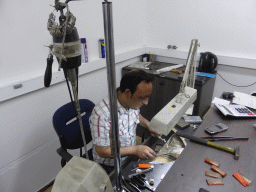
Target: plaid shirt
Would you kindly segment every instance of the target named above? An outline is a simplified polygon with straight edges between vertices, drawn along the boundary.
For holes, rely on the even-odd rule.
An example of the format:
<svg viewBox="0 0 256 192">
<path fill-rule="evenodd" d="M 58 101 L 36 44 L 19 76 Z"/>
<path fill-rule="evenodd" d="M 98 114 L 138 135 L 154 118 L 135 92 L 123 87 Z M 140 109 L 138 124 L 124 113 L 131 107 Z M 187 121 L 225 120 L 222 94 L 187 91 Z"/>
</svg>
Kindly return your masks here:
<svg viewBox="0 0 256 192">
<path fill-rule="evenodd" d="M 114 158 L 103 158 L 98 155 L 95 149 L 95 145 L 102 146 L 110 146 L 109 131 L 111 127 L 110 106 L 108 96 L 95 106 L 89 120 L 90 124 L 91 131 L 93 143 L 93 153 L 94 161 L 105 165 L 114 166 Z M 120 147 L 136 146 L 136 131 L 137 125 L 140 121 L 139 120 L 139 110 L 131 109 L 127 110 L 120 104 L 117 99 L 118 117 L 119 135 Z M 122 157 L 121 160 L 122 161 L 127 157 Z"/>
</svg>

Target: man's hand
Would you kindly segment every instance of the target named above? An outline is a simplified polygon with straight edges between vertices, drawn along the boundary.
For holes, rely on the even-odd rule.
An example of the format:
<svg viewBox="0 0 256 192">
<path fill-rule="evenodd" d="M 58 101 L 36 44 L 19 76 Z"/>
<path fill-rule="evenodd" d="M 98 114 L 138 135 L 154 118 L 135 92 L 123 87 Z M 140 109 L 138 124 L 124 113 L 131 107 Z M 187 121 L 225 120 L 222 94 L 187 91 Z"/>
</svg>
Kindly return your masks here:
<svg viewBox="0 0 256 192">
<path fill-rule="evenodd" d="M 139 157 L 140 159 L 145 160 L 153 158 L 157 155 L 156 154 L 152 149 L 147 146 L 143 145 L 138 145 L 138 146 L 120 147 L 120 150 L 121 156 L 135 155 Z M 100 157 L 105 158 L 113 158 L 113 156 L 111 154 L 111 150 L 110 146 L 101 146 L 95 145 L 96 152 L 97 152 Z"/>
<path fill-rule="evenodd" d="M 147 146 L 143 145 L 137 145 L 136 148 L 136 154 L 140 159 L 145 160 L 154 158 L 156 155 L 156 154 L 152 149 Z"/>
<path fill-rule="evenodd" d="M 159 132 L 149 127 L 149 121 L 146 119 L 140 114 L 139 115 L 140 125 L 144 127 L 149 129 L 149 130 L 154 137 L 155 134 L 159 134 Z"/>
<path fill-rule="evenodd" d="M 154 136 L 156 134 L 161 134 L 159 132 L 151 128 L 148 128 L 152 135 Z"/>
</svg>

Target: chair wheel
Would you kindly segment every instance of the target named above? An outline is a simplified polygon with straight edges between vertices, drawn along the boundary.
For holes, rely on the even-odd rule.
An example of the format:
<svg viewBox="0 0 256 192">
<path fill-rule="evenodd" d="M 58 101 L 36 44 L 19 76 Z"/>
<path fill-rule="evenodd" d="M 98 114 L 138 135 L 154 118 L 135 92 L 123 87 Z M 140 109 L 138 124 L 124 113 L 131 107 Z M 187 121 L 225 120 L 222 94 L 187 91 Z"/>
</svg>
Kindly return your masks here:
<svg viewBox="0 0 256 192">
<path fill-rule="evenodd" d="M 62 158 L 61 160 L 61 164 L 62 168 L 66 165 L 66 161 Z"/>
</svg>

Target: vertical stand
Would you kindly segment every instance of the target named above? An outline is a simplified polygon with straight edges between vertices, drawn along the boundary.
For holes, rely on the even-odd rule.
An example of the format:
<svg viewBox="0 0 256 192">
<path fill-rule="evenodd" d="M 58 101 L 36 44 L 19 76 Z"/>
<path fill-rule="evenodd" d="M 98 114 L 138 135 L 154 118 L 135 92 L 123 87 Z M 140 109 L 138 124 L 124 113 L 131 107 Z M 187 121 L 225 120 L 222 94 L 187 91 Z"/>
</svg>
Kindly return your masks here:
<svg viewBox="0 0 256 192">
<path fill-rule="evenodd" d="M 118 121 L 117 108 L 117 98 L 116 85 L 115 62 L 114 44 L 113 35 L 113 31 L 112 8 L 112 2 L 107 2 L 107 1 L 102 3 L 103 9 L 104 24 L 105 42 L 106 57 L 107 71 L 108 84 L 109 96 L 110 104 L 111 124 L 111 128 L 110 139 L 112 144 L 111 147 L 111 151 L 114 156 L 115 169 L 116 191 L 119 191 L 118 192 L 122 190 L 121 183 L 121 158 L 120 154 L 119 135 Z"/>
</svg>

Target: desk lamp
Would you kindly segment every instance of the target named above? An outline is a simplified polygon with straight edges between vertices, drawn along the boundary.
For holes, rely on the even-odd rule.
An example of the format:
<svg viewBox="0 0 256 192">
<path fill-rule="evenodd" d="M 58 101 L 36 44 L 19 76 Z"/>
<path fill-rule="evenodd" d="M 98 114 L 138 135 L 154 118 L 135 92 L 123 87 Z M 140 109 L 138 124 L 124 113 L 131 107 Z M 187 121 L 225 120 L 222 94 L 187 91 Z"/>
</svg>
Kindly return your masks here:
<svg viewBox="0 0 256 192">
<path fill-rule="evenodd" d="M 174 127 L 192 104 L 196 100 L 197 96 L 197 91 L 194 87 L 196 72 L 196 61 L 197 47 L 199 46 L 198 41 L 197 39 L 193 39 L 191 42 L 190 48 L 187 59 L 185 72 L 180 88 L 179 93 L 161 110 L 153 117 L 148 126 L 156 130 L 162 134 L 167 135 L 172 130 L 176 131 Z"/>
</svg>

